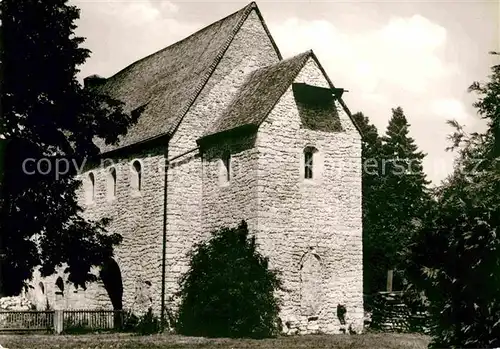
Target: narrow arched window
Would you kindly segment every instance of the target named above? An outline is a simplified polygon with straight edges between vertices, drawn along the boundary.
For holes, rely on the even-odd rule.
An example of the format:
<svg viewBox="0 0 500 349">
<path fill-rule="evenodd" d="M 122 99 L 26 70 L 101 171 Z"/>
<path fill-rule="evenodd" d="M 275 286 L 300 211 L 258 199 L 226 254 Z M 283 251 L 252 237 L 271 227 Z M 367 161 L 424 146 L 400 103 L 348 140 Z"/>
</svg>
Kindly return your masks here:
<svg viewBox="0 0 500 349">
<path fill-rule="evenodd" d="M 95 199 L 95 177 L 93 173 L 91 171 L 88 176 L 88 182 L 89 180 L 87 192 L 88 201 L 93 202 Z"/>
<path fill-rule="evenodd" d="M 108 172 L 107 181 L 107 195 L 108 199 L 112 199 L 115 198 L 116 194 L 116 169 L 113 167 L 111 167 Z"/>
<path fill-rule="evenodd" d="M 140 161 L 136 160 L 135 160 L 132 165 L 133 168 L 132 173 L 132 188 L 138 191 L 140 191 L 142 186 L 142 169 Z"/>
<path fill-rule="evenodd" d="M 227 151 L 223 154 L 222 158 L 225 174 L 225 181 L 229 182 L 231 178 L 231 156 L 229 152 Z"/>
<path fill-rule="evenodd" d="M 55 283 L 57 287 L 59 290 L 60 291 L 56 291 L 56 295 L 58 293 L 63 294 L 64 292 L 64 283 L 62 278 L 60 277 L 58 277 Z"/>
<path fill-rule="evenodd" d="M 312 179 L 313 177 L 313 157 L 314 151 L 310 148 L 306 148 L 304 151 L 304 178 L 308 179 Z"/>
</svg>

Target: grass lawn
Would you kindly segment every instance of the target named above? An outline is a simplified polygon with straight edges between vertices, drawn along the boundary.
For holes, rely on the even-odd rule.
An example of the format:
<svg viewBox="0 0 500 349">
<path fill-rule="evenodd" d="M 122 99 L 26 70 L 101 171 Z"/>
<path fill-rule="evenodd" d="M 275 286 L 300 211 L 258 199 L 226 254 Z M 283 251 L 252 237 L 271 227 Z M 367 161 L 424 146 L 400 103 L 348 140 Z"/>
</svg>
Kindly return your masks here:
<svg viewBox="0 0 500 349">
<path fill-rule="evenodd" d="M 117 348 L 130 349 L 153 348 L 184 349 L 284 349 L 294 348 L 329 349 L 337 348 L 342 349 L 422 349 L 426 348 L 429 341 L 427 336 L 412 334 L 369 333 L 360 335 L 317 335 L 282 337 L 276 339 L 252 340 L 211 339 L 166 335 L 136 336 L 125 334 L 104 334 L 64 336 L 31 334 L 25 335 L 0 335 L 0 344 L 9 349 L 37 349 L 48 348 L 71 349 L 98 349 Z"/>
</svg>

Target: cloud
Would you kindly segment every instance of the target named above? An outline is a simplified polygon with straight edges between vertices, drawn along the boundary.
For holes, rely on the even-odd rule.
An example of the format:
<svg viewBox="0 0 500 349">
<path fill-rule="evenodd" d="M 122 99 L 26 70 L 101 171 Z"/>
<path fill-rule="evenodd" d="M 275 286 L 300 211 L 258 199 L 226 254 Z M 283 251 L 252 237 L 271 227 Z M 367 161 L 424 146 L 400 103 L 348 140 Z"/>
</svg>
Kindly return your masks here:
<svg viewBox="0 0 500 349">
<path fill-rule="evenodd" d="M 458 121 L 462 121 L 466 120 L 470 117 L 466 110 L 464 103 L 456 99 L 452 98 L 448 98 L 446 99 L 441 99 L 435 100 L 431 103 L 430 107 L 433 114 L 440 116 L 447 120 L 454 119 Z"/>
<path fill-rule="evenodd" d="M 161 21 L 172 16 L 172 15 L 177 14 L 179 9 L 177 4 L 167 1 L 155 2 L 157 1 L 139 1 L 135 2 L 129 1 L 107 1 L 99 5 L 99 11 L 104 15 L 111 16 L 121 21 L 120 22 L 129 26 L 134 26 L 147 24 L 151 24 L 156 21 Z"/>
<path fill-rule="evenodd" d="M 394 18 L 384 27 L 379 32 L 382 40 L 386 42 L 390 45 L 398 45 L 398 50 L 402 50 L 411 52 L 428 51 L 432 51 L 438 48 L 444 44 L 446 40 L 446 32 L 445 28 L 433 23 L 424 17 L 419 15 L 415 15 L 409 18 Z"/>
<path fill-rule="evenodd" d="M 178 5 L 168 1 L 126 1 L 120 0 L 101 2 L 73 1 L 81 10 L 81 18 L 78 24 L 77 34 L 87 38 L 85 46 L 91 48 L 93 52 L 90 64 L 82 66 L 82 77 L 96 73 L 107 77 L 135 61 L 186 37 L 204 25 L 199 23 L 181 21 L 177 19 Z"/>
<path fill-rule="evenodd" d="M 366 93 L 373 93 L 379 89 L 381 84 L 389 85 L 395 88 L 401 88 L 416 93 L 423 93 L 435 80 L 450 76 L 457 71 L 456 66 L 446 64 L 440 57 L 437 51 L 444 46 L 446 39 L 446 29 L 418 15 L 407 18 L 393 18 L 385 25 L 376 30 L 350 35 L 341 31 L 328 21 L 322 20 L 309 21 L 292 18 L 282 23 L 272 25 L 271 30 L 279 46 L 285 55 L 292 55 L 311 48 L 315 51 L 327 70 L 341 79 L 347 81 Z"/>
<path fill-rule="evenodd" d="M 105 16 L 109 16 L 108 19 L 117 19 L 127 26 L 140 26 L 160 19 L 161 13 L 159 9 L 146 2 L 127 3 L 113 2 L 104 2 L 99 8 L 100 13 Z"/>
</svg>

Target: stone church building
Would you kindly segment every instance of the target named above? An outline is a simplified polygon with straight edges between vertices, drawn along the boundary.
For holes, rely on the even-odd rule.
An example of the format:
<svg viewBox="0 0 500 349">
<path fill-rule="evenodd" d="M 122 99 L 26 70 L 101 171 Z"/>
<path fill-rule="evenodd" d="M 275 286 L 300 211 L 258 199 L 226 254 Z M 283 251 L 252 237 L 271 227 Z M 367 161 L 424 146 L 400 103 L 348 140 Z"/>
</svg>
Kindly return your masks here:
<svg viewBox="0 0 500 349">
<path fill-rule="evenodd" d="M 221 227 L 233 227 L 244 219 L 257 240 L 261 252 L 270 258 L 270 266 L 282 272 L 284 290 L 278 292 L 282 302 L 281 317 L 285 332 L 307 333 L 317 331 L 337 334 L 342 326 L 337 313 L 338 304 L 346 306 L 346 323 L 359 332 L 363 328 L 361 160 L 361 136 L 342 97 L 344 90 L 335 87 L 313 52 L 308 51 L 284 60 L 254 2 L 180 41 L 132 64 L 107 79 L 94 76 L 84 79 L 86 84 L 125 102 L 127 111 L 141 111 L 138 121 L 115 147 L 100 144 L 103 162 L 88 167 L 81 177 L 83 183 L 79 196 L 85 215 L 92 219 L 107 217 L 112 219 L 109 230 L 124 236 L 106 275 L 115 289 L 107 293 L 102 279 L 83 290 L 66 283 L 64 273 L 45 278 L 34 277 L 26 291 L 37 307 L 107 309 L 122 307 L 140 313 L 151 307 L 159 316 L 162 308 L 175 310 L 179 278 L 187 269 L 187 254 L 196 242 L 208 238 L 211 231 Z"/>
</svg>

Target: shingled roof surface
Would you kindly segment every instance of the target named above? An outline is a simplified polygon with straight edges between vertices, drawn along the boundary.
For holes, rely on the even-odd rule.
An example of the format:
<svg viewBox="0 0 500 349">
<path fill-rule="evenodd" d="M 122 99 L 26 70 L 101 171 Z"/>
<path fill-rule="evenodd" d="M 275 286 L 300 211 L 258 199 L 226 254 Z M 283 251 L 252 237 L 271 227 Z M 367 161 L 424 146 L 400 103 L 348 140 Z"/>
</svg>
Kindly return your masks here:
<svg viewBox="0 0 500 349">
<path fill-rule="evenodd" d="M 172 132 L 176 127 L 193 102 L 215 68 L 232 39 L 252 10 L 256 5 L 252 2 L 244 8 L 174 44 L 136 62 L 107 79 L 104 84 L 99 87 L 99 91 L 124 102 L 127 113 L 142 107 L 145 107 L 136 125 L 132 126 L 117 146 L 104 145 L 100 140 L 96 141 L 102 153 L 136 143 L 147 141 Z"/>
<path fill-rule="evenodd" d="M 308 51 L 301 54 L 255 71 L 250 74 L 223 114 L 219 117 L 205 134 L 204 137 L 234 129 L 241 126 L 250 125 L 259 126 L 270 112 L 279 99 L 286 91 L 305 64 L 308 58 L 313 55 L 312 51 Z"/>
</svg>

